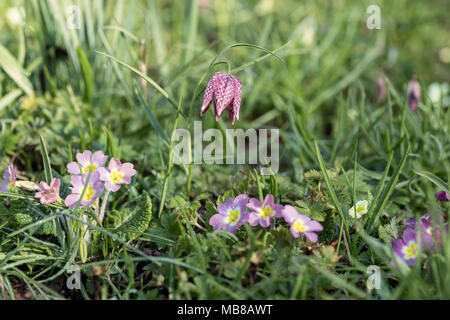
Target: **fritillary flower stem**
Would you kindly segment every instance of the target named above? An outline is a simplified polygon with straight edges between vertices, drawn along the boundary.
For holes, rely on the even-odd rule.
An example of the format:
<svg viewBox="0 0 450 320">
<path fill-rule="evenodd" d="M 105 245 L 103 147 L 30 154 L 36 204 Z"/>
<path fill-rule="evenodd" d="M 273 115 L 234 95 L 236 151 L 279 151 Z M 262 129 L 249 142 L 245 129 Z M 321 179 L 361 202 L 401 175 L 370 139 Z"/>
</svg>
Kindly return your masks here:
<svg viewBox="0 0 450 320">
<path fill-rule="evenodd" d="M 99 215 L 99 220 L 102 226 L 103 226 L 103 221 L 105 213 L 107 203 L 110 192 L 111 191 L 107 190 L 104 198 L 102 203 Z"/>
</svg>

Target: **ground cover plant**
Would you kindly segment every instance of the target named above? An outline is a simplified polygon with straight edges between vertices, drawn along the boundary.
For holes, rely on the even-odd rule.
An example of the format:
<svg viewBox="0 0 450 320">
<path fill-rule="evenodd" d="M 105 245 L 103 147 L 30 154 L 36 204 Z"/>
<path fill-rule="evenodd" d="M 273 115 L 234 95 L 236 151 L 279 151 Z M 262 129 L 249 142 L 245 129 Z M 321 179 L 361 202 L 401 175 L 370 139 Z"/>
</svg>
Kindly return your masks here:
<svg viewBox="0 0 450 320">
<path fill-rule="evenodd" d="M 274 1 L 193 1 L 121 0 L 113 1 L 8 0 L 0 2 L 0 246 L 0 299 L 450 299 L 450 240 L 448 228 L 450 176 L 449 5 L 447 1 Z M 228 164 L 225 154 L 218 163 L 208 158 L 195 162 L 195 123 L 225 135 L 228 129 L 279 129 L 279 163 L 264 172 L 258 163 Z M 178 158 L 179 128 L 191 134 L 184 163 Z M 371 17 L 373 5 L 380 9 L 380 28 L 370 28 Z"/>
</svg>

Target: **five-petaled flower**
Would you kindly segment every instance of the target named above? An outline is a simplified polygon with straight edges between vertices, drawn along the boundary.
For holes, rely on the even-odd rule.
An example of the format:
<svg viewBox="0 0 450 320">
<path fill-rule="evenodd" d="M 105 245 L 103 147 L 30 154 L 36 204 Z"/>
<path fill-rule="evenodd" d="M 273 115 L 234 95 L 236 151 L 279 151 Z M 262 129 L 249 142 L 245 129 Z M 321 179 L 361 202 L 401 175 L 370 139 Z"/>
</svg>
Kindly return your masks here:
<svg viewBox="0 0 450 320">
<path fill-rule="evenodd" d="M 443 202 L 447 202 L 450 201 L 450 196 L 446 191 L 442 190 L 440 191 L 436 194 L 437 201 L 438 200 Z"/>
<path fill-rule="evenodd" d="M 316 242 L 318 239 L 316 232 L 322 231 L 323 229 L 322 225 L 318 222 L 304 215 L 299 214 L 296 209 L 292 206 L 286 205 L 282 211 L 282 214 L 285 220 L 291 227 L 290 229 L 292 234 L 296 239 L 299 235 L 303 235 L 312 242 Z"/>
<path fill-rule="evenodd" d="M 241 194 L 233 200 L 229 198 L 223 203 L 219 204 L 217 208 L 218 214 L 213 215 L 209 220 L 209 224 L 213 226 L 215 230 L 225 230 L 232 233 L 235 233 L 237 229 L 241 226 L 246 222 L 248 213 L 246 209 L 249 200 L 247 194 Z"/>
<path fill-rule="evenodd" d="M 45 205 L 50 204 L 54 202 L 58 199 L 59 195 L 60 185 L 60 179 L 54 178 L 51 181 L 50 185 L 49 185 L 45 182 L 40 182 L 40 192 L 37 192 L 35 195 L 36 198 L 40 199 L 40 202 Z"/>
<path fill-rule="evenodd" d="M 415 75 L 412 80 L 410 82 L 409 81 L 407 94 L 408 104 L 411 110 L 414 111 L 416 110 L 421 96 L 421 89 L 420 85 L 416 79 Z"/>
<path fill-rule="evenodd" d="M 251 226 L 261 225 L 263 227 L 269 227 L 271 218 L 278 218 L 282 217 L 282 213 L 283 205 L 275 204 L 273 195 L 268 194 L 262 203 L 258 200 L 252 197 L 247 205 L 247 206 L 251 211 L 248 215 L 247 220 Z"/>
<path fill-rule="evenodd" d="M 78 202 L 85 188 L 85 192 L 80 202 L 80 206 L 84 207 L 92 205 L 101 194 L 104 188 L 103 182 L 99 180 L 99 173 L 97 172 L 89 174 L 90 173 L 85 173 L 83 176 L 79 175 L 73 175 L 71 178 L 71 183 L 73 187 L 70 187 L 72 194 L 68 195 L 65 200 L 66 207 L 74 208 Z"/>
<path fill-rule="evenodd" d="M 67 165 L 68 172 L 73 175 L 82 175 L 92 170 L 93 173 L 96 173 L 100 168 L 104 166 L 108 158 L 109 157 L 104 155 L 103 151 L 97 151 L 92 154 L 92 151 L 86 150 L 82 153 L 77 153 L 76 157 L 78 162 L 72 162 Z"/>
<path fill-rule="evenodd" d="M 0 182 L 0 192 L 4 192 L 5 193 L 10 191 L 15 187 L 16 179 L 14 168 L 12 163 L 8 163 L 5 171 L 3 177 L 3 181 Z"/>
<path fill-rule="evenodd" d="M 417 255 L 418 255 L 419 245 L 416 239 L 416 233 L 411 229 L 406 229 L 403 233 L 403 239 L 399 238 L 392 241 L 392 248 L 395 254 L 403 260 L 409 265 L 411 266 L 415 264 Z M 395 262 L 392 263 L 395 265 Z"/>
<path fill-rule="evenodd" d="M 201 115 L 203 115 L 208 109 L 213 99 L 214 99 L 214 109 L 216 121 L 218 121 L 225 109 L 228 107 L 228 111 L 230 120 L 234 125 L 235 120 L 239 118 L 239 112 L 241 100 L 241 81 L 237 78 L 227 73 L 217 72 L 213 76 L 207 86 L 204 95 L 204 97 L 201 109 Z"/>
<path fill-rule="evenodd" d="M 348 212 L 351 217 L 354 218 L 362 218 L 360 217 L 368 212 L 368 208 L 369 202 L 366 200 L 361 200 L 356 203 L 356 208 L 355 210 L 355 206 L 351 207 Z"/>
<path fill-rule="evenodd" d="M 416 233 L 420 231 L 421 239 L 421 243 L 423 248 L 428 248 L 432 251 L 434 251 L 434 245 L 436 240 L 438 244 L 442 244 L 442 239 L 441 232 L 439 224 L 443 222 L 444 218 L 442 214 L 439 215 L 439 219 L 432 220 L 431 212 L 428 212 L 420 218 L 418 223 L 416 218 L 409 219 L 403 223 L 403 225 L 415 231 Z M 448 224 L 445 224 L 443 230 L 448 233 Z"/>
<path fill-rule="evenodd" d="M 105 187 L 108 191 L 117 192 L 123 184 L 131 184 L 131 177 L 137 173 L 133 168 L 133 164 L 129 163 L 125 163 L 121 164 L 120 160 L 113 158 L 110 161 L 108 168 L 99 168 L 100 180 L 105 181 Z"/>
</svg>

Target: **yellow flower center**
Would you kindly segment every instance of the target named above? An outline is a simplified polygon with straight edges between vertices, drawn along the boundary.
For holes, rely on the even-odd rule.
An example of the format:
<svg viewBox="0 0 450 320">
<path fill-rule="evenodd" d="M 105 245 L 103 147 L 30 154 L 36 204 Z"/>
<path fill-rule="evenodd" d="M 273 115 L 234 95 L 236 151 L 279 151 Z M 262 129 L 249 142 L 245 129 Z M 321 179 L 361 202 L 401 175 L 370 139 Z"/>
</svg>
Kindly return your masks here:
<svg viewBox="0 0 450 320">
<path fill-rule="evenodd" d="M 93 186 L 88 186 L 86 189 L 85 194 L 84 192 L 83 200 L 88 201 L 90 201 L 95 194 L 95 192 L 92 187 Z"/>
<path fill-rule="evenodd" d="M 96 171 L 96 165 L 94 164 L 88 163 L 84 169 L 83 168 L 83 173 L 89 172 L 89 170 L 92 170 L 93 173 L 97 172 Z"/>
<path fill-rule="evenodd" d="M 226 222 L 229 224 L 234 225 L 239 221 L 240 217 L 240 209 L 238 208 L 234 210 L 229 210 L 228 215 L 227 219 L 226 217 Z"/>
<path fill-rule="evenodd" d="M 12 179 L 10 179 L 9 189 L 13 189 L 14 188 L 14 184 L 16 182 Z"/>
<path fill-rule="evenodd" d="M 418 250 L 415 242 L 413 241 L 411 241 L 407 247 L 406 245 L 403 249 L 404 257 L 407 259 L 411 259 L 416 257 L 417 255 Z"/>
<path fill-rule="evenodd" d="M 426 229 L 426 232 L 430 235 L 432 235 L 433 234 L 432 227 L 430 227 Z"/>
<path fill-rule="evenodd" d="M 270 206 L 267 206 L 263 208 L 260 211 L 260 217 L 262 218 L 266 218 L 270 216 L 273 216 L 275 213 Z"/>
<path fill-rule="evenodd" d="M 112 171 L 109 177 L 111 182 L 114 184 L 117 184 L 122 182 L 123 175 L 124 174 L 115 170 L 113 171 Z"/>
<path fill-rule="evenodd" d="M 365 211 L 365 207 L 361 205 L 356 207 L 358 208 L 356 209 L 357 213 L 361 213 L 361 212 Z"/>
<path fill-rule="evenodd" d="M 298 233 L 303 232 L 307 230 L 307 227 L 303 224 L 301 220 L 298 220 L 294 222 L 293 227 L 294 231 Z"/>
</svg>

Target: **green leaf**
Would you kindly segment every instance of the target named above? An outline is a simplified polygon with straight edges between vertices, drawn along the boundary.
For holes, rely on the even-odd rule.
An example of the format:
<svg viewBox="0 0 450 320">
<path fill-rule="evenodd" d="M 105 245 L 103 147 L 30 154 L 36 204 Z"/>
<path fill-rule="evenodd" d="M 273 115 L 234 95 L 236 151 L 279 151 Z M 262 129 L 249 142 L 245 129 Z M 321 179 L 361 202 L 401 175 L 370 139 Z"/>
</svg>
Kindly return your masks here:
<svg viewBox="0 0 450 320">
<path fill-rule="evenodd" d="M 49 184 L 51 183 L 52 177 L 52 173 L 51 166 L 47 151 L 46 147 L 45 142 L 42 136 L 40 136 L 40 142 L 41 152 L 43 160 L 43 164 L 45 173 L 46 183 Z"/>
<path fill-rule="evenodd" d="M 140 198 L 138 203 L 136 207 L 113 231 L 120 237 L 126 241 L 134 240 L 135 239 L 146 231 L 151 219 L 152 213 L 152 206 L 151 199 L 147 192 L 144 191 Z"/>
<path fill-rule="evenodd" d="M 46 207 L 43 206 L 27 199 L 11 197 L 9 197 L 9 206 L 7 207 L 2 203 L 0 203 L 0 216 L 12 217 L 15 222 L 20 228 L 25 227 L 31 224 L 34 224 L 43 219 L 42 218 L 47 216 Z M 42 235 L 52 235 L 56 236 L 56 232 L 55 225 L 53 221 L 47 221 L 42 224 L 38 224 L 30 229 L 30 230 Z"/>
<path fill-rule="evenodd" d="M 170 98 L 168 93 L 152 79 L 135 68 L 120 60 L 108 54 L 102 52 L 96 51 L 94 52 L 101 54 L 118 63 L 140 76 L 142 78 L 157 90 L 164 98 L 168 100 L 171 105 L 176 109 L 178 114 L 180 114 L 185 118 L 186 118 L 185 114 L 179 110 L 178 109 L 177 104 Z"/>
<path fill-rule="evenodd" d="M 17 85 L 21 88 L 29 95 L 33 95 L 33 88 L 31 83 L 25 75 L 25 71 L 23 69 L 11 53 L 4 47 L 0 43 L 0 67 L 15 81 Z"/>
<path fill-rule="evenodd" d="M 386 205 L 389 198 L 393 191 L 401 173 L 406 162 L 410 150 L 410 146 L 408 144 L 408 148 L 403 157 L 399 166 L 394 173 L 388 184 L 384 189 L 379 198 L 376 205 L 375 209 L 370 218 L 367 229 L 366 229 L 369 235 L 375 220 L 381 213 Z"/>
<path fill-rule="evenodd" d="M 22 94 L 22 90 L 18 89 L 17 89 L 10 91 L 10 92 L 0 99 L 0 111 L 4 108 L 11 104 L 13 102 Z"/>
<path fill-rule="evenodd" d="M 92 70 L 89 62 L 86 56 L 86 55 L 81 47 L 77 47 L 76 50 L 78 59 L 79 59 L 80 64 L 84 83 L 84 98 L 83 98 L 85 102 L 91 102 L 91 96 L 93 84 L 93 79 Z"/>
<path fill-rule="evenodd" d="M 446 183 L 441 179 L 435 175 L 429 172 L 421 170 L 413 170 L 416 174 L 426 178 L 441 189 L 447 192 L 448 193 L 450 192 L 448 187 Z"/>
</svg>

